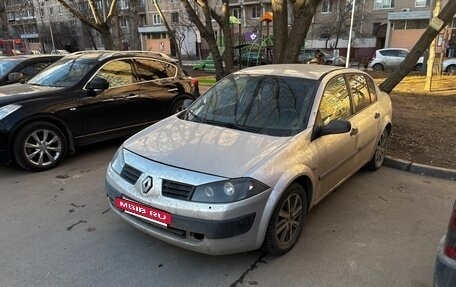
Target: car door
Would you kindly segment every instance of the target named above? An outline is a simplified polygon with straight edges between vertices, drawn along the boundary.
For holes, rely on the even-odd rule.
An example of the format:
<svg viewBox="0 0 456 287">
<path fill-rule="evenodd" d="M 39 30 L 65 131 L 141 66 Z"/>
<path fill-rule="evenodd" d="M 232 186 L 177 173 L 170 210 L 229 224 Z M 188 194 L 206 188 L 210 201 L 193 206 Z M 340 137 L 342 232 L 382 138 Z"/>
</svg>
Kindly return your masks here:
<svg viewBox="0 0 456 287">
<path fill-rule="evenodd" d="M 173 100 L 180 92 L 180 88 L 176 83 L 177 68 L 174 64 L 156 59 L 138 57 L 134 59 L 136 71 L 140 84 L 140 98 L 141 104 L 140 111 L 143 121 L 151 123 L 159 120 L 169 115 L 171 106 L 173 104 Z"/>
<path fill-rule="evenodd" d="M 335 186 L 352 173 L 354 166 L 354 158 L 356 154 L 356 133 L 351 132 L 349 133 L 327 135 L 319 137 L 313 141 L 318 153 L 318 177 L 320 184 L 317 194 L 317 200 L 325 195 Z M 349 120 L 351 123 L 352 109 L 352 105 L 345 77 L 341 74 L 331 79 L 326 85 L 322 95 L 317 116 L 316 127 L 326 125 L 332 120 Z"/>
<path fill-rule="evenodd" d="M 368 78 L 366 75 L 355 73 L 353 74 L 348 74 L 347 77 L 354 110 L 354 114 L 350 121 L 357 132 L 356 145 L 357 154 L 355 158 L 355 165 L 358 168 L 365 164 L 370 158 L 375 147 L 380 128 L 381 110 L 378 104 L 372 79 Z"/>
<path fill-rule="evenodd" d="M 86 136 L 95 136 L 105 134 L 122 134 L 129 131 L 133 132 L 137 126 L 142 124 L 142 118 L 137 111 L 141 109 L 141 103 L 139 100 L 139 86 L 134 74 L 131 59 L 116 59 L 105 64 L 96 72 L 92 78 L 98 77 L 106 80 L 109 84 L 109 88 L 96 93 L 87 91 L 83 92 L 80 98 L 79 113 L 81 119 L 83 123 L 83 129 Z"/>
</svg>

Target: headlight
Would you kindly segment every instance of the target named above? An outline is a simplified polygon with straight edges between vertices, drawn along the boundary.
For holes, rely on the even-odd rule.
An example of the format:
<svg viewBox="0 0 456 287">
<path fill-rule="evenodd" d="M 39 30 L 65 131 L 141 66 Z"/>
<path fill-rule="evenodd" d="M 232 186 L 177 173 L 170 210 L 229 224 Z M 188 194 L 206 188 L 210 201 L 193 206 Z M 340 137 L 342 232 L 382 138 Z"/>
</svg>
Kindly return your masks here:
<svg viewBox="0 0 456 287">
<path fill-rule="evenodd" d="M 21 107 L 21 105 L 13 104 L 9 104 L 11 105 L 7 105 L 0 108 L 0 120 L 1 120 Z"/>
<path fill-rule="evenodd" d="M 270 187 L 263 183 L 250 178 L 239 178 L 216 182 L 215 182 L 198 186 L 195 189 L 191 201 L 213 203 L 225 203 L 239 201 L 251 197 L 264 191 L 270 188 Z"/>
<path fill-rule="evenodd" d="M 125 164 L 123 150 L 123 146 L 119 146 L 121 147 L 118 149 L 114 155 L 112 160 L 111 161 L 111 166 L 116 173 L 120 174 Z"/>
</svg>

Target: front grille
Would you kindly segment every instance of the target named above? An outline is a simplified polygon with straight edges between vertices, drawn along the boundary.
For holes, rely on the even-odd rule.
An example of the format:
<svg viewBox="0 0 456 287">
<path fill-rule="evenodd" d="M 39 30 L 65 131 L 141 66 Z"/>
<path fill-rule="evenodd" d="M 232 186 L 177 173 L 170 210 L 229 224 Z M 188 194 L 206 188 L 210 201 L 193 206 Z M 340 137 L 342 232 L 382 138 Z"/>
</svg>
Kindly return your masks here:
<svg viewBox="0 0 456 287">
<path fill-rule="evenodd" d="M 125 164 L 121 172 L 121 177 L 131 184 L 135 184 L 139 178 L 141 176 L 142 172 L 126 164 Z"/>
<path fill-rule="evenodd" d="M 190 200 L 191 197 L 193 193 L 195 187 L 191 185 L 186 184 L 167 180 L 163 180 L 162 187 L 162 194 L 163 196 L 177 199 L 186 200 Z"/>
</svg>

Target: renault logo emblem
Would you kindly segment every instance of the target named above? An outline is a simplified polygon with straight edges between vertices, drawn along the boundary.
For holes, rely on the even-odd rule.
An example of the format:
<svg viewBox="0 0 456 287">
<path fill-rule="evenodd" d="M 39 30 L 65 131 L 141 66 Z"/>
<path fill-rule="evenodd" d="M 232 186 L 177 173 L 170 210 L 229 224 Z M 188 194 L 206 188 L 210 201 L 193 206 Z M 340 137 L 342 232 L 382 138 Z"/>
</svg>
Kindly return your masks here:
<svg viewBox="0 0 456 287">
<path fill-rule="evenodd" d="M 146 194 L 150 191 L 153 186 L 153 181 L 151 177 L 149 176 L 143 180 L 142 185 L 142 190 L 144 194 Z"/>
</svg>

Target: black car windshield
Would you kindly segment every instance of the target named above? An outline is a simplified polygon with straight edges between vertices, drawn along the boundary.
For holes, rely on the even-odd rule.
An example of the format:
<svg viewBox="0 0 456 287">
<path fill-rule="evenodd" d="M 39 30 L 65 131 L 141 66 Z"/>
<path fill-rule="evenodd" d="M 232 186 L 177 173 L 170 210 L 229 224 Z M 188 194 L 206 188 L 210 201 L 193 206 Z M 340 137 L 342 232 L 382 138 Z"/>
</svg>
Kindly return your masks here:
<svg viewBox="0 0 456 287">
<path fill-rule="evenodd" d="M 29 84 L 42 86 L 63 87 L 68 87 L 72 86 L 80 81 L 98 62 L 96 59 L 90 58 L 64 58 L 58 61 L 46 69 L 39 73 L 28 81 Z"/>
<path fill-rule="evenodd" d="M 0 60 L 0 76 L 2 77 L 10 72 L 20 61 L 15 60 L 11 59 L 7 59 L 3 60 Z"/>
<path fill-rule="evenodd" d="M 187 120 L 269 135 L 276 136 L 292 136 L 305 129 L 312 105 L 314 96 L 318 82 L 314 80 L 288 76 L 232 74 L 224 78 L 191 105 L 183 116 Z"/>
</svg>

